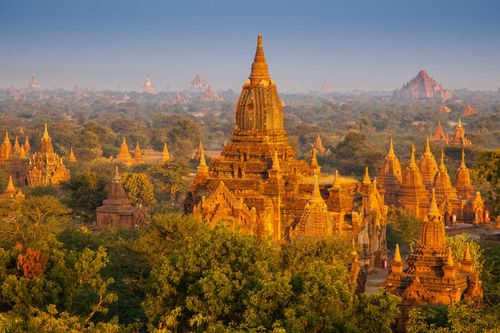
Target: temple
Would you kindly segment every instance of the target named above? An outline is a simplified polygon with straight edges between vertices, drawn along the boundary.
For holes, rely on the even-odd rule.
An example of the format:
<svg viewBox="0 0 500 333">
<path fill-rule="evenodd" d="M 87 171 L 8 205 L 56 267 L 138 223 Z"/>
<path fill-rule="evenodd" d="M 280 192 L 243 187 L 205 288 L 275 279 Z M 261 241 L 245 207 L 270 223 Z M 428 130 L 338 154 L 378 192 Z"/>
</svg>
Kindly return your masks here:
<svg viewBox="0 0 500 333">
<path fill-rule="evenodd" d="M 73 164 L 77 163 L 77 160 L 73 150 L 73 147 L 71 147 L 70 150 L 70 154 L 68 159 L 71 164 Z"/>
<path fill-rule="evenodd" d="M 30 158 L 28 164 L 28 169 L 26 182 L 28 186 L 38 186 L 57 185 L 70 179 L 70 173 L 63 163 L 62 159 L 54 150 L 52 144 L 52 140 L 48 132 L 47 124 L 45 128 L 43 136 L 41 140 L 40 151 L 33 154 Z"/>
<path fill-rule="evenodd" d="M 387 211 L 382 194 L 378 190 L 376 181 L 370 184 L 366 193 L 359 192 L 360 184 L 354 180 L 342 178 L 337 173 L 332 183 L 332 177 L 322 176 L 316 158 L 316 150 L 311 151 L 311 162 L 297 159 L 284 128 L 282 104 L 275 83 L 270 76 L 262 44 L 262 38 L 259 34 L 256 51 L 249 78 L 244 84 L 236 108 L 236 117 L 230 143 L 225 144 L 220 156 L 212 159 L 209 166 L 206 162 L 204 152 L 201 148 L 199 166 L 185 203 L 185 211 L 194 213 L 200 220 L 211 225 L 222 223 L 237 231 L 280 242 L 309 237 L 347 237 L 353 239 L 363 251 L 359 257 L 360 266 L 368 269 L 383 265 L 386 259 L 386 244 L 385 233 L 387 221 Z"/>
<path fill-rule="evenodd" d="M 149 74 L 146 78 L 146 81 L 144 85 L 141 89 L 140 92 L 152 95 L 154 95 L 158 94 L 158 91 L 154 88 L 151 80 L 149 76 Z"/>
<path fill-rule="evenodd" d="M 112 181 L 110 189 L 109 188 L 107 199 L 103 200 L 103 205 L 96 209 L 97 225 L 97 229 L 118 228 L 135 228 L 143 222 L 144 216 L 141 208 L 133 206 L 126 193 L 117 166 L 116 168 L 115 175 Z"/>
<path fill-rule="evenodd" d="M 160 160 L 159 159 L 160 164 L 166 163 L 170 161 L 171 160 L 171 156 L 169 151 L 168 148 L 167 143 L 164 143 L 164 146 Z"/>
<path fill-rule="evenodd" d="M 12 176 L 9 176 L 9 179 L 8 184 L 4 191 L 0 195 L 0 200 L 5 200 L 14 198 L 15 199 L 19 200 L 23 200 L 25 196 L 24 194 L 20 189 L 19 191 L 15 188 Z"/>
<path fill-rule="evenodd" d="M 436 201 L 434 190 L 432 190 L 429 208 L 421 224 L 419 241 L 417 247 L 407 258 L 405 263 L 402 259 L 397 244 L 390 272 L 387 278 L 385 289 L 390 292 L 403 298 L 402 304 L 403 316 L 407 316 L 409 307 L 416 306 L 426 303 L 440 303 L 448 305 L 456 304 L 464 300 L 478 302 L 482 301 L 482 288 L 479 277 L 474 268 L 474 263 L 468 244 L 464 254 L 464 258 L 461 263 L 456 262 L 450 248 L 445 245 L 445 225 Z"/>
<path fill-rule="evenodd" d="M 472 105 L 469 101 L 463 111 L 463 116 L 472 116 L 477 114 L 478 112 Z"/>
<path fill-rule="evenodd" d="M 41 87 L 38 81 L 38 79 L 35 73 L 33 71 L 31 81 L 29 82 L 28 89 L 30 91 L 36 91 L 41 89 Z"/>
<path fill-rule="evenodd" d="M 470 173 L 465 164 L 463 149 L 461 164 L 457 172 L 455 186 L 452 185 L 444 160 L 444 152 L 442 152 L 440 162 L 438 166 L 430 147 L 429 141 L 427 138 L 426 146 L 417 166 L 415 159 L 415 150 L 412 144 L 410 161 L 403 174 L 391 140 L 388 154 L 380 171 L 380 188 L 384 195 L 386 204 L 395 207 L 401 208 L 420 219 L 424 218 L 429 207 L 428 200 L 431 189 L 435 189 L 440 212 L 443 216 L 446 225 L 453 226 L 458 223 L 469 223 L 478 224 L 490 222 L 489 213 L 485 209 L 482 200 L 476 199 L 477 195 L 471 180 Z"/>
<path fill-rule="evenodd" d="M 223 98 L 209 85 L 208 85 L 204 92 L 202 98 L 201 96 L 202 101 L 209 102 L 216 102 L 223 101 Z"/>
<path fill-rule="evenodd" d="M 313 146 L 320 154 L 325 155 L 330 153 L 330 150 L 324 147 L 322 141 L 321 137 L 320 136 L 318 132 L 316 139 L 316 140 Z"/>
<path fill-rule="evenodd" d="M 440 121 L 439 120 L 438 125 L 434 134 L 432 137 L 432 141 L 435 142 L 439 142 L 443 143 L 448 144 L 448 137 L 444 130 Z"/>
<path fill-rule="evenodd" d="M 451 145 L 455 145 L 464 147 L 465 146 L 471 146 L 472 144 L 471 140 L 465 136 L 465 130 L 463 126 L 460 117 L 459 119 L 454 133 L 450 138 L 450 139 L 448 143 Z"/>
<path fill-rule="evenodd" d="M 133 165 L 134 163 L 134 159 L 132 159 L 132 157 L 129 152 L 128 145 L 125 137 L 123 137 L 119 152 L 117 156 L 114 160 L 115 162 L 123 164 L 128 167 Z"/>
</svg>

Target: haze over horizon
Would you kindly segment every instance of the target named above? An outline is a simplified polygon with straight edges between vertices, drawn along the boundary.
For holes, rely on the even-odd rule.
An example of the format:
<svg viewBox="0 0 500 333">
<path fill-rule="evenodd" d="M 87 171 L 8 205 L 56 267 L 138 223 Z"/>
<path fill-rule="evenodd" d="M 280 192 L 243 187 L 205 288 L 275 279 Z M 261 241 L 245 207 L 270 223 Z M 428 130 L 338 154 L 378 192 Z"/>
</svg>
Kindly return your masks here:
<svg viewBox="0 0 500 333">
<path fill-rule="evenodd" d="M 500 3 L 492 1 L 420 1 L 416 3 L 392 0 L 378 1 L 256 1 L 250 2 L 218 1 L 214 3 L 193 0 L 170 2 L 156 0 L 140 1 L 12 0 L 1 0 L 0 5 L 0 87 L 26 87 L 32 71 L 37 72 L 42 88 L 71 88 L 76 85 L 115 90 L 138 90 L 148 73 L 157 89 L 182 90 L 198 72 L 217 89 L 238 89 L 248 76 L 255 49 L 257 33 L 263 34 L 265 51 L 271 74 L 281 91 L 319 89 L 323 81 L 329 81 L 334 91 L 366 90 L 375 91 L 391 91 L 402 86 L 422 68 L 447 89 L 497 90 L 500 85 Z"/>
</svg>

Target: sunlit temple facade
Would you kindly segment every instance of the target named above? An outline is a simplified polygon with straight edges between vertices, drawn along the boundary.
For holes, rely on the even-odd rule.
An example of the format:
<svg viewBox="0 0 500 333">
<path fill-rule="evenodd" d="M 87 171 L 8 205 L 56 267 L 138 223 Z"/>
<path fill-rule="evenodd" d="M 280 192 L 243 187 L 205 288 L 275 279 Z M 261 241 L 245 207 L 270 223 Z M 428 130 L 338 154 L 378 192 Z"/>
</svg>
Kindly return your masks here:
<svg viewBox="0 0 500 333">
<path fill-rule="evenodd" d="M 382 194 L 378 191 L 376 183 L 369 180 L 364 186 L 365 191 L 359 191 L 363 187 L 357 181 L 344 179 L 337 174 L 334 178 L 321 175 L 316 156 L 316 150 L 312 150 L 310 163 L 296 158 L 283 125 L 283 114 L 282 105 L 275 82 L 270 77 L 262 45 L 262 38 L 259 34 L 256 53 L 249 78 L 244 84 L 236 108 L 236 119 L 230 142 L 225 145 L 219 157 L 212 159 L 209 166 L 206 162 L 204 151 L 201 147 L 200 160 L 196 176 L 185 204 L 186 212 L 192 212 L 201 220 L 212 225 L 223 223 L 240 232 L 281 242 L 308 237 L 348 237 L 354 239 L 363 252 L 359 253 L 359 263 L 363 267 L 383 266 L 386 256 L 386 244 L 385 233 L 387 221 L 387 211 Z"/>
<path fill-rule="evenodd" d="M 466 223 L 481 224 L 490 222 L 489 212 L 485 209 L 480 193 L 475 191 L 468 168 L 465 163 L 465 156 L 463 148 L 461 163 L 456 175 L 456 180 L 453 186 L 444 161 L 444 151 L 442 151 L 439 164 L 432 153 L 428 139 L 424 152 L 421 156 L 417 165 L 414 146 L 411 147 L 411 156 L 407 167 L 403 170 L 394 150 L 393 143 L 391 139 L 389 150 L 380 171 L 379 184 L 388 205 L 401 208 L 420 219 L 424 218 L 429 207 L 430 190 L 435 189 L 437 202 L 446 226 L 453 226 L 458 223 Z"/>
</svg>

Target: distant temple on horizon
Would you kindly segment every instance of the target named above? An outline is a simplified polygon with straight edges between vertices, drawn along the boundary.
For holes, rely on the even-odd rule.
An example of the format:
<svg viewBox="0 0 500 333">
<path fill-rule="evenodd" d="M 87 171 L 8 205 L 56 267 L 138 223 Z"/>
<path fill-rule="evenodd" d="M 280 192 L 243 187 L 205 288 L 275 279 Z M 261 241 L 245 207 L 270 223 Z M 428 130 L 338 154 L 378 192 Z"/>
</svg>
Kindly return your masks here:
<svg viewBox="0 0 500 333">
<path fill-rule="evenodd" d="M 38 79 L 35 73 L 33 71 L 31 81 L 29 82 L 28 89 L 30 91 L 37 91 L 41 89 L 41 87 L 38 81 Z"/>
<path fill-rule="evenodd" d="M 451 137 L 446 134 L 442 126 L 441 122 L 438 122 L 438 125 L 431 139 L 434 142 L 438 142 L 446 144 L 465 147 L 472 146 L 472 142 L 465 134 L 465 130 L 462 123 L 460 117 L 457 124 L 457 125 L 453 134 Z"/>
<path fill-rule="evenodd" d="M 185 212 L 191 212 L 202 221 L 211 225 L 222 223 L 236 231 L 279 242 L 302 238 L 343 237 L 354 239 L 360 249 L 359 264 L 365 269 L 384 266 L 387 254 L 386 239 L 387 211 L 382 194 L 378 191 L 376 180 L 372 181 L 367 173 L 362 184 L 354 180 L 340 177 L 338 172 L 333 176 L 322 176 L 320 167 L 316 158 L 316 149 L 312 150 L 310 163 L 296 158 L 284 128 L 282 104 L 276 85 L 270 76 L 262 45 L 262 38 L 259 34 L 256 52 L 249 78 L 244 84 L 236 108 L 236 119 L 230 142 L 225 144 L 220 156 L 212 159 L 209 166 L 206 161 L 203 146 L 199 147 L 199 163 L 196 175 L 185 203 Z"/>
<path fill-rule="evenodd" d="M 435 99 L 439 100 L 443 102 L 452 98 L 453 96 L 451 90 L 445 89 L 442 86 L 429 76 L 427 72 L 423 70 L 420 70 L 416 77 L 411 80 L 401 88 L 394 91 L 393 96 L 396 99 L 404 100 L 423 99 Z"/>
<path fill-rule="evenodd" d="M 149 76 L 146 77 L 146 81 L 144 85 L 140 91 L 142 93 L 151 94 L 149 95 L 154 95 L 158 94 L 158 92 L 153 86 L 152 81 Z"/>
</svg>

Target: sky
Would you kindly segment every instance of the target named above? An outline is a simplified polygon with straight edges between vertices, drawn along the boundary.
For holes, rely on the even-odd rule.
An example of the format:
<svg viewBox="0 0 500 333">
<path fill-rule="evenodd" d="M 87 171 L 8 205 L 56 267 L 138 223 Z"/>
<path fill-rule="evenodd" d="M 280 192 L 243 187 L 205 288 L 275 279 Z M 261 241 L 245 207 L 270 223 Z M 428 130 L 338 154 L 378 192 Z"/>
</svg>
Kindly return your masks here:
<svg viewBox="0 0 500 333">
<path fill-rule="evenodd" d="M 264 47 L 271 74 L 280 91 L 317 90 L 327 80 L 335 91 L 367 90 L 374 91 L 390 91 L 401 86 L 423 69 L 444 86 L 451 89 L 496 90 L 500 85 L 500 1 L 470 0 L 414 0 L 320 0 L 287 1 L 277 0 L 255 1 L 176 0 L 0 0 L 0 88 L 25 87 L 35 71 L 43 88 L 71 88 L 76 85 L 115 90 L 138 90 L 149 73 L 157 89 L 183 90 L 198 72 L 217 89 L 239 89 L 248 76 L 255 49 L 257 33 L 263 34 Z"/>
</svg>

